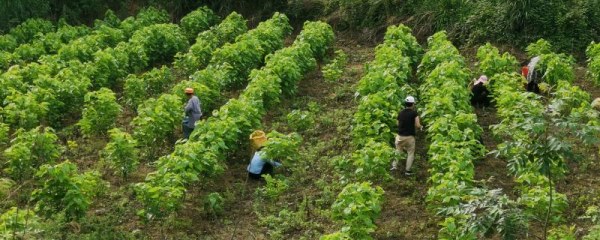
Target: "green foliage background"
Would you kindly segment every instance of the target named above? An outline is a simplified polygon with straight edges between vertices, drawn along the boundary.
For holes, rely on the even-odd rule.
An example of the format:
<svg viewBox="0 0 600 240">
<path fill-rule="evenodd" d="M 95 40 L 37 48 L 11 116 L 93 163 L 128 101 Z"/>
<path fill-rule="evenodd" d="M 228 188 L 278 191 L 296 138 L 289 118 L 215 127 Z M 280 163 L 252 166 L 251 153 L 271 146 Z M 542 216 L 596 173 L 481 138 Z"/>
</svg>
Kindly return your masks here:
<svg viewBox="0 0 600 240">
<path fill-rule="evenodd" d="M 512 44 L 524 47 L 528 43 L 540 38 L 548 39 L 559 50 L 582 53 L 589 42 L 600 39 L 600 0 L 483 0 L 479 1 L 459 0 L 207 0 L 197 1 L 175 0 L 70 0 L 4 0 L 0 5 L 0 33 L 4 32 L 31 17 L 41 17 L 53 20 L 63 18 L 73 24 L 91 24 L 94 19 L 101 18 L 106 10 L 111 9 L 121 16 L 131 15 L 141 8 L 150 5 L 166 9 L 176 21 L 199 6 L 208 6 L 223 16 L 234 10 L 245 16 L 266 18 L 274 11 L 284 11 L 294 23 L 306 20 L 325 19 L 339 30 L 360 30 L 369 29 L 373 37 L 378 37 L 384 34 L 386 26 L 401 22 L 412 28 L 417 36 L 428 36 L 439 30 L 446 30 L 455 44 L 481 44 L 487 42 Z"/>
</svg>

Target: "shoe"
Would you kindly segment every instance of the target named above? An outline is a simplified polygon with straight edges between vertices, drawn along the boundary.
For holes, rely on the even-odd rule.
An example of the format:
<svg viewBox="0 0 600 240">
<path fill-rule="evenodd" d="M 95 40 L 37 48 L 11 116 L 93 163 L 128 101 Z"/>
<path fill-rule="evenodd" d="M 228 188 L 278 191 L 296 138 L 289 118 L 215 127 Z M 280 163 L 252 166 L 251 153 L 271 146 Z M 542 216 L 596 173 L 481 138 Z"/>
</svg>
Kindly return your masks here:
<svg viewBox="0 0 600 240">
<path fill-rule="evenodd" d="M 410 171 L 405 171 L 404 175 L 405 173 L 405 176 L 411 176 L 415 174 L 413 172 L 409 170 Z"/>
</svg>

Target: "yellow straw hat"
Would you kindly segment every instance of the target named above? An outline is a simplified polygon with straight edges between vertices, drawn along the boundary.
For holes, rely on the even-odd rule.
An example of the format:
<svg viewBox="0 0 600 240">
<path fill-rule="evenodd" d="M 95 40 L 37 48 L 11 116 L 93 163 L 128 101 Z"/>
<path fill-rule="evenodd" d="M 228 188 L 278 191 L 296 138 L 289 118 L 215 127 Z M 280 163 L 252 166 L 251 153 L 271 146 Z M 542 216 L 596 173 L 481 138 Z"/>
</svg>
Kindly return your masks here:
<svg viewBox="0 0 600 240">
<path fill-rule="evenodd" d="M 255 130 L 250 136 L 251 143 L 253 148 L 256 149 L 260 148 L 260 147 L 264 146 L 267 141 L 266 133 L 260 130 Z"/>
</svg>

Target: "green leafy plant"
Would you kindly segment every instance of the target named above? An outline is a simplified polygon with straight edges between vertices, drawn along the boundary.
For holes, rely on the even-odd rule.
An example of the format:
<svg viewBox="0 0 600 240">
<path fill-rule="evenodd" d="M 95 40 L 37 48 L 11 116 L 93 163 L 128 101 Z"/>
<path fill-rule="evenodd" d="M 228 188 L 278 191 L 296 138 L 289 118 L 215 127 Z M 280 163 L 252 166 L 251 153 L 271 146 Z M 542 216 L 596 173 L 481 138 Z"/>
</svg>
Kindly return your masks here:
<svg viewBox="0 0 600 240">
<path fill-rule="evenodd" d="M 322 240 L 348 240 L 352 239 L 348 234 L 344 232 L 339 231 L 337 232 L 325 235 L 324 235 L 318 239 Z"/>
<path fill-rule="evenodd" d="M 52 163 L 60 157 L 61 148 L 58 144 L 58 138 L 55 134 L 53 129 L 38 127 L 27 132 L 26 130 L 20 129 L 15 132 L 15 137 L 11 142 L 11 146 L 4 151 L 4 155 L 6 159 L 5 171 L 16 180 L 21 181 L 29 179 L 40 165 L 47 163 Z"/>
<path fill-rule="evenodd" d="M 494 134 L 507 140 L 498 145 L 498 149 L 494 153 L 507 159 L 510 173 L 515 174 L 521 196 L 517 201 L 526 206 L 526 211 L 544 222 L 545 229 L 552 222 L 560 222 L 561 214 L 567 207 L 567 200 L 565 194 L 555 193 L 554 186 L 555 179 L 564 176 L 567 170 L 565 161 L 567 157 L 573 155 L 571 144 L 589 144 L 596 141 L 597 130 L 588 126 L 592 118 L 584 117 L 593 111 L 589 101 L 589 95 L 577 88 L 570 85 L 568 77 L 553 78 L 557 79 L 568 78 L 564 80 L 558 80 L 555 96 L 546 112 L 540 100 L 536 95 L 523 92 L 519 85 L 521 79 L 520 75 L 503 73 L 495 76 L 492 92 L 498 108 L 498 115 L 503 121 L 499 124 L 491 127 Z M 562 75 L 547 69 L 546 74 Z M 553 53 L 546 53 L 542 58 L 556 55 Z M 571 68 L 563 67 L 564 72 L 571 72 Z M 562 129 L 558 131 L 549 129 Z M 591 132 L 591 137 L 586 135 Z M 562 235 L 557 238 L 567 237 Z"/>
<path fill-rule="evenodd" d="M 148 64 L 164 63 L 172 61 L 175 54 L 189 47 L 189 44 L 186 37 L 179 26 L 172 24 L 156 24 L 144 28 L 134 33 L 129 42 L 132 47 L 140 47 L 148 58 Z"/>
<path fill-rule="evenodd" d="M 256 192 L 257 196 L 259 196 L 267 200 L 273 201 L 279 198 L 283 193 L 289 189 L 289 184 L 286 178 L 278 177 L 273 177 L 269 175 L 264 175 L 264 179 L 266 183 L 263 187 L 257 189 Z"/>
<path fill-rule="evenodd" d="M 582 219 L 589 219 L 592 223 L 596 224 L 600 222 L 600 208 L 596 206 L 591 206 L 586 209 L 584 216 L 580 217 Z"/>
<path fill-rule="evenodd" d="M 315 117 L 313 113 L 309 111 L 296 110 L 292 110 L 289 114 L 286 115 L 287 122 L 289 127 L 290 126 L 293 130 L 298 131 L 305 131 L 314 127 L 315 123 Z"/>
<path fill-rule="evenodd" d="M 131 124 L 133 128 L 133 136 L 141 146 L 153 149 L 159 146 L 162 141 L 164 141 L 166 136 L 172 136 L 175 130 L 181 123 L 183 119 L 181 98 L 177 96 L 168 94 L 162 94 L 158 99 L 151 98 L 145 101 L 138 108 L 138 115 L 132 120 Z"/>
<path fill-rule="evenodd" d="M 534 43 L 532 43 L 526 47 L 526 50 L 528 57 L 533 58 L 533 57 L 542 55 L 552 53 L 552 46 L 547 40 L 543 39 L 540 39 Z"/>
<path fill-rule="evenodd" d="M 50 21 L 44 19 L 36 18 L 31 18 L 15 27 L 10 30 L 9 34 L 14 38 L 17 43 L 26 43 L 34 39 L 36 35 L 41 34 L 53 32 L 55 28 L 54 24 Z"/>
<path fill-rule="evenodd" d="M 10 94 L 4 101 L 4 107 L 2 112 L 5 122 L 14 128 L 19 128 L 30 129 L 39 125 L 42 120 L 46 117 L 50 105 L 46 102 L 37 100 L 39 96 L 34 93 L 30 92 L 24 94 L 13 89 Z"/>
<path fill-rule="evenodd" d="M 306 237 L 314 238 L 314 236 L 318 229 L 323 226 L 315 221 L 310 221 L 310 211 L 312 207 L 310 204 L 312 202 L 305 196 L 298 205 L 297 209 L 284 209 L 279 211 L 274 214 L 263 215 L 256 210 L 254 211 L 259 217 L 259 224 L 266 227 L 268 230 L 267 234 L 272 238 L 278 239 L 283 238 L 291 233 L 298 231 L 303 230 Z"/>
<path fill-rule="evenodd" d="M 87 172 L 83 174 L 78 174 L 76 165 L 68 161 L 55 165 L 42 165 L 36 174 L 42 183 L 41 187 L 33 191 L 32 198 L 36 203 L 36 210 L 48 216 L 58 212 L 64 211 L 67 219 L 76 219 L 84 216 L 92 201 L 93 197 L 101 193 L 105 190 L 104 183 L 98 172 Z"/>
<path fill-rule="evenodd" d="M 569 227 L 563 225 L 558 227 L 551 229 L 547 239 L 552 240 L 575 240 L 577 239 L 575 235 L 575 226 Z"/>
<path fill-rule="evenodd" d="M 7 144 L 7 143 L 9 139 L 9 134 L 10 128 L 7 124 L 0 122 L 0 145 L 2 145 Z"/>
<path fill-rule="evenodd" d="M 101 153 L 102 158 L 110 164 L 111 168 L 115 170 L 119 175 L 120 173 L 125 180 L 129 174 L 134 171 L 139 163 L 138 156 L 138 150 L 136 149 L 137 141 L 132 138 L 128 133 L 124 132 L 117 128 L 109 130 L 110 137 L 110 141 L 105 147 Z"/>
<path fill-rule="evenodd" d="M 200 33 L 195 39 L 195 43 L 192 45 L 187 53 L 179 53 L 176 55 L 174 64 L 175 68 L 183 71 L 189 75 L 193 74 L 197 69 L 200 69 L 206 66 L 211 58 L 213 51 L 224 44 L 234 41 L 236 37 L 247 31 L 246 21 L 243 16 L 235 12 L 234 12 L 229 15 L 218 25 L 206 31 Z"/>
<path fill-rule="evenodd" d="M 211 214 L 213 216 L 217 216 L 221 215 L 224 211 L 224 198 L 218 193 L 214 192 L 209 194 L 204 198 L 204 210 L 207 214 Z"/>
<path fill-rule="evenodd" d="M 338 196 L 332 207 L 332 215 L 334 219 L 343 223 L 342 233 L 347 233 L 352 239 L 372 239 L 370 233 L 374 232 L 376 228 L 374 220 L 378 217 L 381 212 L 381 205 L 383 201 L 383 196 L 384 190 L 380 187 L 372 187 L 370 182 L 363 182 L 361 183 L 352 183 L 345 186 Z"/>
<path fill-rule="evenodd" d="M 15 184 L 16 183 L 12 180 L 7 178 L 0 178 L 0 198 L 4 199 L 8 199 L 11 190 Z"/>
<path fill-rule="evenodd" d="M 196 181 L 206 180 L 223 172 L 225 154 L 239 148 L 239 142 L 244 141 L 250 133 L 250 129 L 257 129 L 260 125 L 260 120 L 265 113 L 267 107 L 273 106 L 282 92 L 281 87 L 285 85 L 290 86 L 298 82 L 303 75 L 315 67 L 315 52 L 311 49 L 319 49 L 326 50 L 331 46 L 333 39 L 333 29 L 325 23 L 319 22 L 313 22 L 305 25 L 303 30 L 291 46 L 274 54 L 266 59 L 265 67 L 254 72 L 248 85 L 238 99 L 231 99 L 201 124 L 198 124 L 187 142 L 175 146 L 175 150 L 169 155 L 159 158 L 156 171 L 148 175 L 145 182 L 136 184 L 135 188 L 138 198 L 145 206 L 138 213 L 146 219 L 152 219 L 165 216 L 179 208 L 187 184 Z M 275 19 L 270 22 L 279 23 L 271 27 L 288 26 L 285 16 L 275 13 Z M 209 79 L 202 82 L 220 89 L 220 85 L 211 85 L 220 82 Z M 291 59 L 296 64 L 289 64 L 277 61 L 283 58 Z M 254 33 L 238 39 L 245 42 L 251 35 L 261 36 Z M 278 46 L 277 41 L 273 42 L 274 46 Z M 269 25 L 263 24 L 261 29 Z"/>
<path fill-rule="evenodd" d="M 588 77 L 596 86 L 600 86 L 600 43 L 593 42 L 592 41 L 588 47 L 587 46 L 586 53 L 587 59 Z"/>
<path fill-rule="evenodd" d="M 379 142 L 387 142 L 393 138 L 393 133 L 396 126 L 396 117 L 403 99 L 407 95 L 415 92 L 407 83 L 412 71 L 412 65 L 416 64 L 415 59 L 408 54 L 416 54 L 421 51 L 415 39 L 410 34 L 410 29 L 402 25 L 389 27 L 384 38 L 384 43 L 379 45 L 376 49 L 375 56 L 375 60 L 366 65 L 366 73 L 358 83 L 356 96 L 360 97 L 358 109 L 354 115 L 352 134 L 354 144 L 360 147 L 364 146 L 372 138 Z"/>
<path fill-rule="evenodd" d="M 283 37 L 291 33 L 291 27 L 289 24 L 289 19 L 284 15 L 279 13 L 275 13 L 272 18 L 259 24 L 256 28 L 238 37 L 235 43 L 231 44 L 227 43 L 222 47 L 214 51 L 209 64 L 219 66 L 223 65 L 228 67 L 230 72 L 229 78 L 221 80 L 225 86 L 240 86 L 246 79 L 251 69 L 258 66 L 262 61 L 264 56 L 268 53 L 283 47 Z"/>
<path fill-rule="evenodd" d="M 35 215 L 34 211 L 27 209 L 19 209 L 16 207 L 12 207 L 0 215 L 0 237 L 4 239 L 19 238 L 25 238 L 33 236 L 37 236 L 42 232 L 42 228 L 40 223 L 41 219 Z"/>
<path fill-rule="evenodd" d="M 476 239 L 490 237 L 495 233 L 499 233 L 502 239 L 517 239 L 527 228 L 527 217 L 524 212 L 520 209 L 517 202 L 511 200 L 498 189 L 492 190 L 474 188 L 469 190 L 471 198 L 465 203 L 440 210 L 443 215 L 456 217 L 449 217 L 444 220 L 440 234 L 442 238 L 455 239 Z M 460 228 L 457 226 L 466 226 Z"/>
<path fill-rule="evenodd" d="M 352 154 L 352 163 L 355 169 L 354 176 L 358 181 L 373 180 L 388 180 L 392 178 L 388 170 L 392 161 L 399 159 L 397 152 L 394 148 L 390 147 L 387 143 L 377 142 L 371 139 L 366 143 L 364 147 Z"/>
<path fill-rule="evenodd" d="M 278 161 L 293 163 L 298 161 L 300 157 L 299 151 L 300 145 L 302 142 L 302 138 L 299 134 L 295 133 L 291 133 L 287 135 L 280 133 L 276 131 L 272 131 L 267 134 L 268 140 L 264 147 L 262 151 L 264 152 L 267 159 L 272 159 Z"/>
<path fill-rule="evenodd" d="M 132 36 L 135 32 L 135 31 L 151 25 L 158 24 L 162 24 L 170 22 L 170 16 L 168 12 L 162 9 L 158 9 L 153 7 L 148 7 L 143 9 L 134 17 L 129 17 L 120 22 L 118 28 L 123 30 L 127 36 Z M 111 23 L 107 25 L 114 25 L 117 21 L 114 16 L 111 16 L 111 12 L 107 12 L 106 20 L 105 21 Z"/>
<path fill-rule="evenodd" d="M 587 235 L 583 237 L 583 240 L 593 240 L 600 239 L 600 225 L 596 225 L 592 227 Z"/>
<path fill-rule="evenodd" d="M 193 40 L 199 33 L 208 29 L 220 19 L 210 8 L 206 7 L 201 7 L 191 12 L 181 19 L 180 24 L 183 31 L 189 40 Z"/>
<path fill-rule="evenodd" d="M 13 36 L 9 34 L 3 34 L 5 35 L 0 35 L 0 51 L 8 53 L 16 48 L 18 45 L 17 39 Z"/>
<path fill-rule="evenodd" d="M 164 66 L 160 68 L 155 68 L 141 75 L 130 74 L 125 80 L 123 89 L 125 98 L 127 104 L 135 108 L 147 98 L 155 96 L 163 92 L 174 82 L 175 78 L 171 70 L 168 67 Z"/>
<path fill-rule="evenodd" d="M 500 55 L 499 50 L 490 44 L 491 43 L 486 43 L 485 45 L 478 48 L 477 54 L 479 73 L 483 74 L 487 76 L 491 79 L 495 75 L 501 73 L 506 72 L 517 71 L 518 63 L 515 57 L 507 53 Z"/>
<path fill-rule="evenodd" d="M 110 89 L 103 88 L 98 91 L 90 92 L 85 95 L 85 107 L 83 111 L 83 116 L 78 124 L 81 128 L 83 133 L 86 135 L 101 135 L 105 134 L 107 130 L 114 126 L 116 119 L 121 111 L 121 106 L 117 103 L 115 95 Z"/>
<path fill-rule="evenodd" d="M 66 45 L 62 46 L 58 51 L 57 58 L 63 61 L 78 60 L 83 62 L 87 62 L 93 60 L 93 54 L 98 51 L 108 47 L 114 46 L 118 43 L 126 39 L 123 30 L 109 27 L 107 26 L 102 26 L 95 30 L 90 34 L 75 40 Z"/>
<path fill-rule="evenodd" d="M 348 57 L 344 51 L 340 49 L 335 51 L 335 56 L 333 60 L 322 68 L 322 73 L 325 80 L 327 82 L 331 83 L 336 82 L 342 77 L 343 73 L 348 61 Z"/>
</svg>

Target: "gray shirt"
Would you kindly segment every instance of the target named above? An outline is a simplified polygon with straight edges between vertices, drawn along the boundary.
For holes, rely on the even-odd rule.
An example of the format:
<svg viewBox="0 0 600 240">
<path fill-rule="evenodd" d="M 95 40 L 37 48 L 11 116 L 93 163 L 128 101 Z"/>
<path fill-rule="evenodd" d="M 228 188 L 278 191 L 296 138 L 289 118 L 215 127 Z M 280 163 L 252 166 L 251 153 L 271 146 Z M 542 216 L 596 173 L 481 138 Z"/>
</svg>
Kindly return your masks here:
<svg viewBox="0 0 600 240">
<path fill-rule="evenodd" d="M 188 101 L 184 109 L 185 115 L 189 117 L 189 122 L 185 125 L 190 128 L 194 128 L 195 126 L 195 122 L 199 120 L 200 119 L 202 115 L 201 110 L 201 105 L 200 101 L 197 96 L 192 96 Z"/>
</svg>

